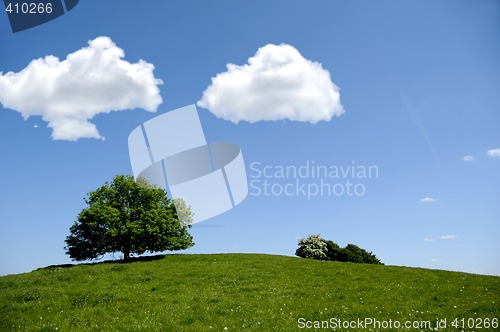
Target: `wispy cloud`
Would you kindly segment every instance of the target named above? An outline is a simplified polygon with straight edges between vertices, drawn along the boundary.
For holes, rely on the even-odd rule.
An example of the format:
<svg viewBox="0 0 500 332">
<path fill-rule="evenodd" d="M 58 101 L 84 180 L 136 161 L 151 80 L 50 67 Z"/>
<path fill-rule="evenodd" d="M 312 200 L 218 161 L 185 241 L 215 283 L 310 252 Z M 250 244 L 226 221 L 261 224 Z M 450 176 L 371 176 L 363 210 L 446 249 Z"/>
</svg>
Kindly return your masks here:
<svg viewBox="0 0 500 332">
<path fill-rule="evenodd" d="M 141 60 L 134 64 L 123 59 L 125 54 L 123 50 L 115 45 L 109 37 L 99 37 L 90 41 L 88 46 L 71 53 L 63 60 L 51 55 L 33 60 L 22 70 L 18 72 L 0 73 L 0 103 L 5 107 L 19 112 L 25 120 L 31 116 L 41 116 L 52 130 L 52 139 L 75 141 L 81 138 L 92 138 L 103 139 L 96 127 L 90 120 L 99 114 L 138 108 L 154 113 L 162 102 L 158 86 L 163 82 L 153 76 L 154 65 Z"/>
<path fill-rule="evenodd" d="M 474 159 L 475 158 L 471 155 L 467 155 L 463 157 L 462 156 L 462 160 L 469 162 L 467 161 L 473 161 Z"/>
<path fill-rule="evenodd" d="M 487 151 L 487 155 L 491 157 L 493 157 L 500 158 L 500 148 L 493 148 L 495 149 L 491 149 Z"/>
<path fill-rule="evenodd" d="M 424 197 L 426 198 L 422 198 L 420 201 L 420 202 L 427 203 L 432 203 L 436 201 L 434 198 L 428 197 Z"/>
<path fill-rule="evenodd" d="M 458 236 L 456 235 L 442 235 L 438 237 L 428 237 L 424 238 L 424 242 L 433 242 L 437 240 L 453 240 L 458 238 Z"/>
<path fill-rule="evenodd" d="M 429 136 L 417 117 L 415 112 L 414 112 L 408 99 L 401 89 L 400 93 L 406 110 L 410 116 L 420 133 L 426 143 L 433 158 L 437 169 L 440 173 L 444 179 L 444 176 L 435 150 L 431 140 Z"/>
<path fill-rule="evenodd" d="M 454 235 L 444 235 L 440 236 L 441 239 L 446 240 L 450 240 L 458 238 L 458 236 Z"/>
<path fill-rule="evenodd" d="M 441 262 L 443 260 L 441 259 L 435 258 L 431 258 L 429 261 L 433 263 Z"/>
</svg>

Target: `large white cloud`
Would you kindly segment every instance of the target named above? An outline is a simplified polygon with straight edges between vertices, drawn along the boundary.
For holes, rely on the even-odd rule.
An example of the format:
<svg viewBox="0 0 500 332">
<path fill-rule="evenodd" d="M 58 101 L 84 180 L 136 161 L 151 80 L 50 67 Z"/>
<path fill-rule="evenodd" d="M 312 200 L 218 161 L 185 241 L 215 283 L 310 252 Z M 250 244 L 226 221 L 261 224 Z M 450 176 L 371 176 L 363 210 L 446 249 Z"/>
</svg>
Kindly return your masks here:
<svg viewBox="0 0 500 332">
<path fill-rule="evenodd" d="M 196 105 L 207 109 L 219 117 L 237 123 L 241 121 L 247 121 L 251 123 L 264 120 L 287 120 L 315 123 L 319 121 L 329 121 L 332 117 L 341 115 L 344 111 L 340 101 L 339 89 L 331 80 L 329 72 L 319 63 L 305 59 L 294 47 L 286 44 L 276 45 L 269 44 L 260 48 L 254 56 L 248 59 L 248 63 L 241 66 L 233 64 L 227 64 L 227 71 L 219 74 L 212 78 L 212 83 L 204 92 L 202 98 Z"/>
<path fill-rule="evenodd" d="M 102 138 L 94 124 L 89 121 L 98 114 L 137 108 L 144 109 L 153 113 L 162 102 L 158 86 L 163 82 L 153 76 L 154 65 L 141 60 L 136 63 L 130 63 L 124 60 L 124 51 L 115 45 L 109 37 L 99 37 L 90 41 L 88 46 L 68 55 L 62 62 L 56 57 L 51 55 L 31 61 L 27 67 L 17 73 L 9 72 L 3 75 L 0 71 L 0 103 L 5 107 L 18 111 L 26 119 L 31 116 L 41 116 L 52 130 L 52 139 L 57 140 L 67 140 L 74 141 L 80 138 Z"/>
</svg>

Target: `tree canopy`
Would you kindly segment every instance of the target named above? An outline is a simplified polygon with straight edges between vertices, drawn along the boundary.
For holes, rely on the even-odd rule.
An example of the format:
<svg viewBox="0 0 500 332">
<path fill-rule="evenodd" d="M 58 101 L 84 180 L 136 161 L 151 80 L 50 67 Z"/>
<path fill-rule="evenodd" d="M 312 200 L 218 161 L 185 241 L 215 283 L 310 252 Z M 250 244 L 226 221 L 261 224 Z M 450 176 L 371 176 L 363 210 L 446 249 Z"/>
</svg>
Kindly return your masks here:
<svg viewBox="0 0 500 332">
<path fill-rule="evenodd" d="M 191 227 L 192 213 L 186 205 L 179 204 L 182 208 L 180 221 L 173 202 L 168 197 L 163 189 L 151 185 L 141 178 L 136 182 L 131 175 L 117 175 L 112 182 L 106 183 L 94 191 L 89 192 L 84 201 L 88 206 L 81 211 L 74 223 L 70 228 L 70 234 L 65 241 L 66 245 L 65 249 L 70 258 L 78 261 L 96 259 L 107 253 L 121 252 L 125 261 L 129 260 L 131 254 L 142 254 L 146 252 L 155 252 L 169 250 L 179 250 L 186 249 L 194 245 L 193 240 L 187 229 Z"/>
<path fill-rule="evenodd" d="M 296 255 L 300 257 L 316 259 L 321 260 L 327 260 L 328 258 L 327 252 L 328 254 L 327 244 L 324 239 L 321 238 L 319 234 L 317 235 L 312 235 L 306 238 L 299 240 L 299 247 L 296 251 Z"/>
</svg>

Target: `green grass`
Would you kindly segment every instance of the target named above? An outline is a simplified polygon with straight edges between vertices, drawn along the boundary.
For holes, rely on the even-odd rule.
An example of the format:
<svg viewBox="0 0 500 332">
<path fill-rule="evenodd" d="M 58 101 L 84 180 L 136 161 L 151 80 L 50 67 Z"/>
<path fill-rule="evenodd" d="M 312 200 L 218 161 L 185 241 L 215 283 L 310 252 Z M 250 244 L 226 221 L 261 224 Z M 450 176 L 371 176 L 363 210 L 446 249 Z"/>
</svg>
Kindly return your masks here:
<svg viewBox="0 0 500 332">
<path fill-rule="evenodd" d="M 239 331 L 243 330 L 282 331 L 297 331 L 300 317 L 308 321 L 322 321 L 331 319 L 352 320 L 370 317 L 382 321 L 430 320 L 434 325 L 437 319 L 446 319 L 449 325 L 453 319 L 472 318 L 499 318 L 500 277 L 486 276 L 426 269 L 318 261 L 281 256 L 248 254 L 218 254 L 214 255 L 166 255 L 154 260 L 133 262 L 128 264 L 115 262 L 67 267 L 50 267 L 23 274 L 0 277 L 0 331 Z M 357 331 L 362 329 L 352 328 L 343 330 Z"/>
</svg>

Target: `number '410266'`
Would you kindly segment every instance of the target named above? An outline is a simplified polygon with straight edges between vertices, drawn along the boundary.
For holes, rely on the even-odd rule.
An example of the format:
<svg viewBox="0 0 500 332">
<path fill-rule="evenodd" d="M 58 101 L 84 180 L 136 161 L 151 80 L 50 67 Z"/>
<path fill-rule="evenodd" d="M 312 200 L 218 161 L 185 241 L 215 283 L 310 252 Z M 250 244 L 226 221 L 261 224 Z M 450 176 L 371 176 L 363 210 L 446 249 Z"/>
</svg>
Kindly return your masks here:
<svg viewBox="0 0 500 332">
<path fill-rule="evenodd" d="M 461 330 L 468 329 L 472 330 L 481 329 L 489 329 L 493 328 L 493 329 L 497 330 L 499 326 L 498 317 L 490 318 L 483 318 L 477 317 L 475 318 L 467 318 L 469 319 L 462 318 L 460 319 L 456 318 L 452 321 L 451 326 L 455 328 Z"/>
<path fill-rule="evenodd" d="M 33 2 L 27 3 L 16 3 L 15 4 L 9 3 L 6 8 L 6 12 L 10 14 L 14 13 L 15 14 L 44 14 L 44 13 L 48 14 L 52 13 L 52 3 L 37 3 Z"/>
</svg>

